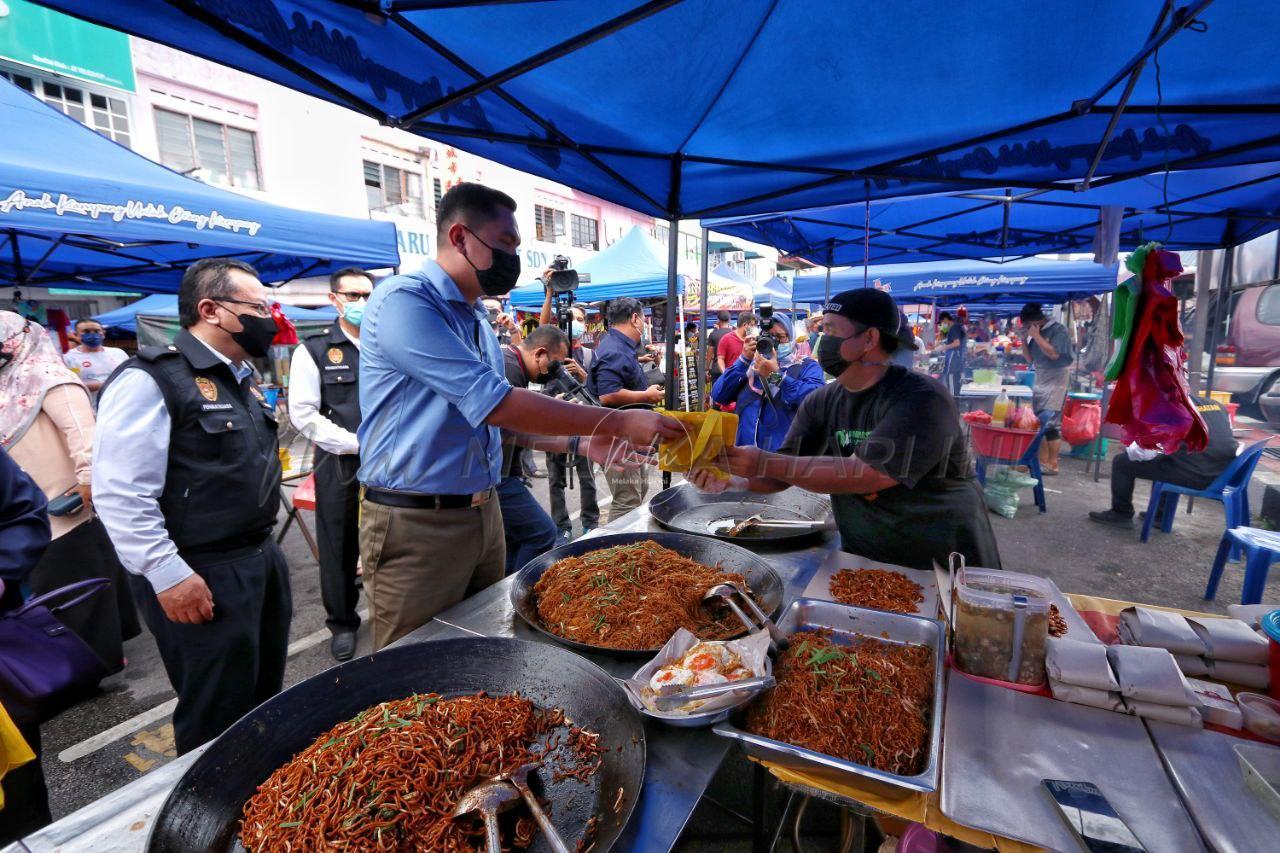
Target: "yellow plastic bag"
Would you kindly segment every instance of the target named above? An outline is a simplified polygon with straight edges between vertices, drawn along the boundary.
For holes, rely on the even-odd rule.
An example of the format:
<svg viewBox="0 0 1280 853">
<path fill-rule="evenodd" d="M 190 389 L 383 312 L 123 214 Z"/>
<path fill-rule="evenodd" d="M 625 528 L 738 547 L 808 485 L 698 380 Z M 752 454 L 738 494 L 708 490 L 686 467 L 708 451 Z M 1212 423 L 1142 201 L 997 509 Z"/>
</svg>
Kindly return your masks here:
<svg viewBox="0 0 1280 853">
<path fill-rule="evenodd" d="M 687 474 L 697 470 L 707 469 L 720 480 L 729 480 L 729 472 L 722 467 L 721 458 L 725 448 L 735 446 L 738 423 L 737 415 L 718 411 L 692 412 L 658 410 L 663 414 L 680 421 L 687 432 L 684 437 L 675 441 L 662 441 L 659 446 L 659 468 L 663 471 Z"/>
</svg>

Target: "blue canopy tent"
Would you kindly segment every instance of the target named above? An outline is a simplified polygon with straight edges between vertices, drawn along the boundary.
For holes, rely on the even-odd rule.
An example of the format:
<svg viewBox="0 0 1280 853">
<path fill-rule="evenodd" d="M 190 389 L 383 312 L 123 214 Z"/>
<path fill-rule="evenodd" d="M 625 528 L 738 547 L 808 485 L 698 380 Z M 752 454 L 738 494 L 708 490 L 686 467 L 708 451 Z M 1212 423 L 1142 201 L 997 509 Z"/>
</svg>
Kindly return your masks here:
<svg viewBox="0 0 1280 853">
<path fill-rule="evenodd" d="M 888 291 L 898 303 L 933 303 L 947 305 L 996 302 L 1021 303 L 1032 301 L 1055 303 L 1113 290 L 1117 282 L 1118 268 L 1085 261 L 1059 261 L 1034 258 L 998 265 L 976 261 L 945 261 L 932 264 L 903 264 L 872 266 L 865 271 L 866 284 Z M 826 297 L 827 275 L 796 276 L 792 297 L 799 303 L 822 303 Z M 864 285 L 864 270 L 860 267 L 831 272 L 829 289 L 832 294 Z"/>
<path fill-rule="evenodd" d="M 1132 249 L 1153 239 L 1177 249 L 1212 249 L 1236 245 L 1280 227 L 1280 161 L 1182 172 L 1141 177 L 1083 192 L 995 190 L 862 203 L 749 217 L 705 220 L 702 225 L 717 232 L 767 244 L 825 266 L 895 263 L 961 258 L 1010 260 L 1033 255 L 1091 251 L 1102 207 L 1118 207 L 1120 249 Z"/>
<path fill-rule="evenodd" d="M 755 285 L 755 303 L 759 305 L 767 301 L 771 303 L 774 308 L 790 309 L 793 305 L 792 286 L 780 277 L 775 276 L 762 284 Z"/>
<path fill-rule="evenodd" d="M 108 329 L 133 333 L 137 333 L 137 317 L 144 316 L 174 318 L 178 316 L 177 296 L 173 294 L 152 294 L 128 305 L 99 314 L 92 317 Z M 281 305 L 284 315 L 293 322 L 326 323 L 332 322 L 336 317 L 336 311 L 331 307 L 316 309 L 310 309 L 289 305 Z"/>
<path fill-rule="evenodd" d="M 613 244 L 577 265 L 577 272 L 591 275 L 590 282 L 581 286 L 575 293 L 575 302 L 594 303 L 627 296 L 639 299 L 667 297 L 668 284 L 668 260 L 664 257 L 665 249 L 640 227 L 636 226 Z M 543 305 L 545 292 L 541 281 L 515 288 L 510 295 L 510 302 L 513 307 L 529 310 Z M 677 283 L 677 294 L 683 294 L 687 281 L 687 276 L 680 274 Z"/>
<path fill-rule="evenodd" d="M 1148 173 L 1280 160 L 1280 72 L 1268 34 L 1280 30 L 1280 3 L 1153 0 L 1080 0 L 1046 15 L 1027 15 L 1025 0 L 901 4 L 864 0 L 570 0 L 555 3 L 452 0 L 38 0 L 41 4 L 246 71 L 453 146 L 668 220 L 674 235 L 680 219 L 753 214 L 893 197 L 1000 187 L 1045 190 L 1108 185 Z M 670 240 L 666 326 L 675 324 L 678 240 Z M 817 105 L 798 124 L 795 104 Z M 667 364 L 675 362 L 674 335 L 667 336 Z M 671 378 L 667 403 L 674 407 L 676 382 Z M 794 34 L 806 34 L 799 55 Z"/>
<path fill-rule="evenodd" d="M 1027 15 L 1025 0 L 902 4 L 854 0 L 565 0 L 539 3 L 472 0 L 117 0 L 39 0 L 40 4 L 226 64 L 420 134 L 659 217 L 694 218 L 812 207 L 872 198 L 986 187 L 1054 188 L 1057 182 L 1111 183 L 1150 172 L 1280 159 L 1280 71 L 1268 33 L 1280 31 L 1280 5 L 1272 1 L 1079 0 L 1045 15 Z M 821 105 L 796 122 L 796 103 Z"/>
<path fill-rule="evenodd" d="M 204 256 L 233 256 L 253 264 L 267 283 L 327 273 L 343 267 L 381 268 L 399 265 L 394 224 L 318 214 L 267 204 L 184 177 L 137 154 L 90 129 L 11 84 L 0 79 L 0 272 L 0 284 L 158 293 L 176 293 L 185 266 Z"/>
</svg>

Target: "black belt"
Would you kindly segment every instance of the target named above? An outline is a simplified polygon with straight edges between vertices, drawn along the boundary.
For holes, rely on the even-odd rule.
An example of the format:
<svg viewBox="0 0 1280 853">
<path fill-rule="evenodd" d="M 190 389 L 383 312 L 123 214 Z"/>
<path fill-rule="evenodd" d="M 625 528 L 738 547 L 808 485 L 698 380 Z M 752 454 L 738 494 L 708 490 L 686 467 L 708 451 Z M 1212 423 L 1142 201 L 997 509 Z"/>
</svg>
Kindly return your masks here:
<svg viewBox="0 0 1280 853">
<path fill-rule="evenodd" d="M 428 509 L 446 509 L 469 508 L 482 506 L 494 497 L 494 489 L 490 488 L 480 492 L 458 495 L 435 495 L 388 490 L 370 487 L 364 487 L 363 498 L 377 504 L 405 508 Z"/>
</svg>

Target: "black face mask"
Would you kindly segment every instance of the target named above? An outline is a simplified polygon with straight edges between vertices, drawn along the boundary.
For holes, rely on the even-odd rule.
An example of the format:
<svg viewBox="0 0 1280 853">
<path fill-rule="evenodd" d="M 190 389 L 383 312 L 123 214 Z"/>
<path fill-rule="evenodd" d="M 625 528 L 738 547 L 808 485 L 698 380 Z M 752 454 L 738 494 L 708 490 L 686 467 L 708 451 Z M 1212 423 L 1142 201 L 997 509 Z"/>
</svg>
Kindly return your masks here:
<svg viewBox="0 0 1280 853">
<path fill-rule="evenodd" d="M 266 356 L 272 341 L 279 331 L 273 317 L 261 317 L 247 313 L 236 315 L 242 326 L 241 330 L 229 333 L 231 338 L 251 356 L 260 358 Z"/>
<path fill-rule="evenodd" d="M 479 286 L 484 295 L 490 297 L 503 297 L 515 287 L 521 271 L 521 263 L 518 255 L 489 245 L 472 232 L 468 227 L 466 230 L 479 242 L 491 250 L 492 260 L 490 267 L 481 271 L 468 257 L 464 256 L 476 272 Z"/>
<path fill-rule="evenodd" d="M 844 343 L 848 338 L 840 337 L 824 332 L 819 339 L 816 356 L 819 363 L 825 373 L 838 378 L 851 364 L 840 356 L 840 351 Z"/>
</svg>

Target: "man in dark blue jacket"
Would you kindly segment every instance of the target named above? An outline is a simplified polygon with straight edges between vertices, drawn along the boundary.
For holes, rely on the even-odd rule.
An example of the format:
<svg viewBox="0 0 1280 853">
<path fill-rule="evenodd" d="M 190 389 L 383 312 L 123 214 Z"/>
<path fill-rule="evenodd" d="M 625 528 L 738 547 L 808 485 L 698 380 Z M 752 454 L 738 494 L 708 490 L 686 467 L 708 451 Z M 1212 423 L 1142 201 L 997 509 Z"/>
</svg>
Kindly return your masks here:
<svg viewBox="0 0 1280 853">
<path fill-rule="evenodd" d="M 774 343 L 774 352 L 768 358 L 758 352 L 759 338 L 747 339 L 741 356 L 729 365 L 713 385 L 712 394 L 714 402 L 723 406 L 736 401 L 735 411 L 739 418 L 736 443 L 740 446 L 754 446 L 771 451 L 776 450 L 786 437 L 796 411 L 805 397 L 824 385 L 823 371 L 813 358 L 799 358 L 794 355 L 791 319 L 782 315 L 775 315 L 762 330 Z"/>
</svg>

